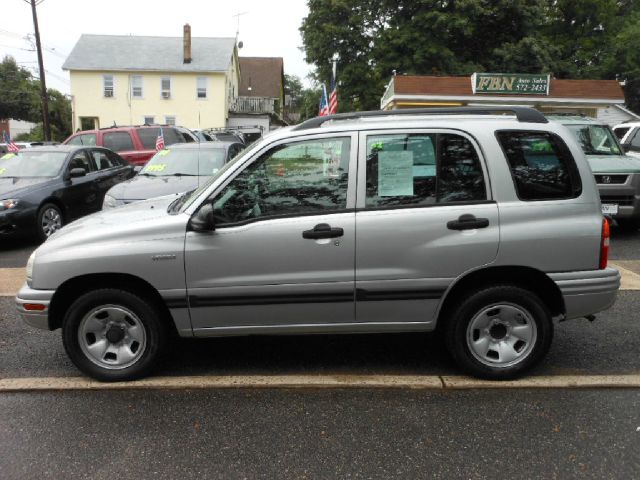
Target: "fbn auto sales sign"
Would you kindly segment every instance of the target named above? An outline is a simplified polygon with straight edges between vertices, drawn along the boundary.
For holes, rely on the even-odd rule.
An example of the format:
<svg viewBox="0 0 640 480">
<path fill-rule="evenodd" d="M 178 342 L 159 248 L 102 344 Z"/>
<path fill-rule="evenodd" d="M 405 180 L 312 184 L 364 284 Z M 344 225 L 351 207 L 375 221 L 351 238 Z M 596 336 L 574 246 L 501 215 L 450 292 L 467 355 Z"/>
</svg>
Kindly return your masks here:
<svg viewBox="0 0 640 480">
<path fill-rule="evenodd" d="M 522 74 L 488 73 L 474 73 L 471 77 L 473 92 L 475 94 L 506 94 L 519 95 L 523 94 L 530 95 L 548 95 L 549 91 L 550 75 Z"/>
</svg>

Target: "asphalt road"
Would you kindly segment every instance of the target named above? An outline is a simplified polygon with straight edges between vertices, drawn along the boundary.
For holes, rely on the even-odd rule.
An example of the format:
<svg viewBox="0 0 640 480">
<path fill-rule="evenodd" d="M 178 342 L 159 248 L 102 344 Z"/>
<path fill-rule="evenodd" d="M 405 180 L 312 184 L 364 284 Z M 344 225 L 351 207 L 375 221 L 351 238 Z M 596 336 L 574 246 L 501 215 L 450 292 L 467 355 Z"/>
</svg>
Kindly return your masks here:
<svg viewBox="0 0 640 480">
<path fill-rule="evenodd" d="M 224 391 L 54 393 L 48 394 L 7 394 L 0 396 L 0 476 L 11 479 L 208 478 L 232 479 L 399 478 L 458 478 L 631 479 L 640 477 L 640 395 L 635 391 L 482 391 L 443 393 L 412 391 L 335 391 L 238 390 Z"/>
</svg>

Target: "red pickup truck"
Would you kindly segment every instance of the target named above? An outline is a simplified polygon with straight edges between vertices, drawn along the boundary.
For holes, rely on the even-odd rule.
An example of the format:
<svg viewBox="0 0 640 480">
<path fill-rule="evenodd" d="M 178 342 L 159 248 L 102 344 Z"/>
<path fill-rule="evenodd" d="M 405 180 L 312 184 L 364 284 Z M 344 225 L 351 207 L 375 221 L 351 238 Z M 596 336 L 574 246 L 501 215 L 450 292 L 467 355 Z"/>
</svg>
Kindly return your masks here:
<svg viewBox="0 0 640 480">
<path fill-rule="evenodd" d="M 145 126 L 123 126 L 81 131 L 77 132 L 65 140 L 63 144 L 99 146 L 107 148 L 117 153 L 132 165 L 144 165 L 156 152 L 156 140 L 162 127 L 165 146 L 176 143 L 193 142 L 198 140 L 195 136 L 185 128 L 170 126 Z"/>
</svg>

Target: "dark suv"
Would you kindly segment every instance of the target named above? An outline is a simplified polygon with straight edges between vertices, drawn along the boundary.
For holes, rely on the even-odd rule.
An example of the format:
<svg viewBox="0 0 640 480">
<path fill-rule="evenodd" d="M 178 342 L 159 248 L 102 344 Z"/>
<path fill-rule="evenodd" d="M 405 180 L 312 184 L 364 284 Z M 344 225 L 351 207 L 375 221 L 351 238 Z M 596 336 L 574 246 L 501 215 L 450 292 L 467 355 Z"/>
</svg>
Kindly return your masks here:
<svg viewBox="0 0 640 480">
<path fill-rule="evenodd" d="M 65 140 L 64 144 L 73 145 L 100 146 L 105 147 L 117 153 L 131 164 L 136 165 L 144 165 L 156 152 L 156 140 L 162 127 L 165 145 L 197 141 L 196 137 L 187 130 L 180 127 L 155 125 L 151 126 L 124 126 L 82 131 L 76 133 Z"/>
</svg>

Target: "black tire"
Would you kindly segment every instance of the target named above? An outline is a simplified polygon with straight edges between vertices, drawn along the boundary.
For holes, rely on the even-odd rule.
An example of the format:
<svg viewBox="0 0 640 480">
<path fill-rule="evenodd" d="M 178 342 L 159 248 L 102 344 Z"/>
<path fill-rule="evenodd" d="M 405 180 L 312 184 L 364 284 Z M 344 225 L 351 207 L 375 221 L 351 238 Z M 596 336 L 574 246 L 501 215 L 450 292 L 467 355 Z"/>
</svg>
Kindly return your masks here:
<svg viewBox="0 0 640 480">
<path fill-rule="evenodd" d="M 145 299 L 133 293 L 117 289 L 101 289 L 86 293 L 78 298 L 67 311 L 64 317 L 62 327 L 63 344 L 68 355 L 77 368 L 87 375 L 101 381 L 109 382 L 133 380 L 147 375 L 157 364 L 165 350 L 168 337 L 168 328 L 162 313 Z M 80 329 L 84 332 L 89 320 L 96 318 L 105 323 L 105 335 L 89 333 L 81 338 Z M 120 326 L 116 321 L 110 328 L 111 317 L 110 311 L 118 313 L 127 312 L 123 315 L 128 325 Z M 108 350 L 91 358 L 89 350 L 94 345 L 98 346 L 98 341 L 107 343 Z M 136 357 L 130 365 L 124 362 L 117 364 L 121 350 Z M 128 328 L 139 328 L 135 333 L 145 339 L 139 341 L 137 349 L 132 348 L 136 343 Z M 109 328 L 115 329 L 115 337 L 109 335 Z M 108 352 L 109 348 L 118 350 L 117 354 Z M 120 331 L 124 337 L 117 340 Z M 114 365 L 108 365 L 108 361 L 113 363 L 116 356 Z"/>
<path fill-rule="evenodd" d="M 40 241 L 44 241 L 52 234 L 64 225 L 64 218 L 59 207 L 52 203 L 43 204 L 38 211 L 36 218 L 36 234 Z M 47 223 L 49 227 L 45 226 Z M 54 226 L 55 223 L 58 226 Z"/>
<path fill-rule="evenodd" d="M 497 285 L 470 293 L 452 310 L 445 326 L 444 333 L 447 349 L 460 367 L 473 376 L 493 380 L 505 380 L 515 378 L 538 363 L 548 352 L 553 336 L 553 326 L 549 310 L 536 294 L 523 288 L 509 285 Z M 514 327 L 530 334 L 530 338 L 514 331 Z M 484 349 L 482 345 L 487 347 L 486 354 L 478 352 Z M 488 321 L 486 328 L 479 326 Z M 511 356 L 515 357 L 507 362 Z"/>
</svg>

